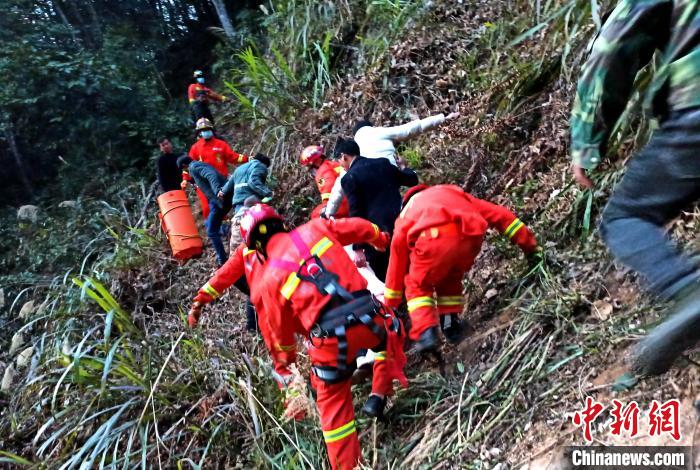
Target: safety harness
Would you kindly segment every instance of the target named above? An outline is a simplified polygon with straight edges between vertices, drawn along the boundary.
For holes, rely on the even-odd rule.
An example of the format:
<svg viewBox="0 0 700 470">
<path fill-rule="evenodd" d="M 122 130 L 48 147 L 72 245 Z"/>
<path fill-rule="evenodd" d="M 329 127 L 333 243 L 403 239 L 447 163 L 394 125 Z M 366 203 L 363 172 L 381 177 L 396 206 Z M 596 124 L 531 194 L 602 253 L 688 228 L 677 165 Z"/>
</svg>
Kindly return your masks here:
<svg viewBox="0 0 700 470">
<path fill-rule="evenodd" d="M 355 363 L 347 364 L 348 354 L 347 329 L 359 324 L 365 325 L 379 338 L 381 347 L 385 343 L 386 331 L 375 323 L 374 319 L 379 313 L 385 320 L 392 319 L 391 329 L 399 330 L 398 320 L 385 312 L 384 308 L 368 290 L 349 292 L 338 282 L 340 276 L 325 268 L 319 254 L 313 254 L 298 232 L 294 229 L 289 234 L 302 259 L 298 264 L 286 260 L 272 259 L 269 265 L 291 271 L 298 280 L 312 283 L 321 294 L 331 296 L 331 300 L 310 330 L 310 336 L 317 338 L 336 338 L 338 346 L 337 367 L 312 365 L 312 370 L 323 381 L 329 383 L 338 383 L 350 377 L 355 369 Z"/>
</svg>

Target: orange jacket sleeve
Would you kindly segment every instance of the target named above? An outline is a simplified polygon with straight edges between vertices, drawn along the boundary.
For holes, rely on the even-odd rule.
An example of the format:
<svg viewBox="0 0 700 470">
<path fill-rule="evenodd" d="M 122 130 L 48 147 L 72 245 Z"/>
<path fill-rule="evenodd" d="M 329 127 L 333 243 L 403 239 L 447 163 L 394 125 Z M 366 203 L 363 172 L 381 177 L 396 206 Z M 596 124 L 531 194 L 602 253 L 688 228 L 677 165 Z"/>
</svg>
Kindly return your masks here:
<svg viewBox="0 0 700 470">
<path fill-rule="evenodd" d="M 382 235 L 378 226 L 364 219 L 356 217 L 351 218 L 333 219 L 331 220 L 321 219 L 321 223 L 325 224 L 327 228 L 343 246 L 358 243 L 367 243 L 372 244 L 375 242 L 381 244 L 382 240 Z M 386 246 L 381 246 L 378 248 L 386 248 Z"/>
<path fill-rule="evenodd" d="M 188 100 L 190 104 L 196 100 L 196 84 L 190 84 L 188 87 Z"/>
<path fill-rule="evenodd" d="M 386 276 L 384 297 L 387 305 L 394 308 L 398 307 L 402 301 L 404 288 L 404 279 L 409 267 L 409 258 L 408 233 L 411 225 L 409 219 L 401 218 L 397 220 L 391 244 L 390 258 Z"/>
<path fill-rule="evenodd" d="M 531 253 L 537 248 L 537 241 L 534 235 L 517 216 L 505 207 L 467 195 L 469 202 L 473 205 L 489 224 L 489 226 L 496 228 L 501 233 L 509 237 L 512 243 L 516 244 L 526 253 Z"/>
<path fill-rule="evenodd" d="M 212 278 L 200 288 L 197 295 L 194 300 L 204 304 L 209 303 L 221 297 L 226 290 L 245 274 L 243 255 L 244 246 L 240 245 L 222 267 L 217 270 Z"/>
<path fill-rule="evenodd" d="M 249 157 L 245 155 L 236 152 L 232 150 L 228 143 L 225 143 L 224 148 L 224 152 L 227 163 L 234 165 L 238 165 L 249 161 Z"/>
<path fill-rule="evenodd" d="M 289 361 L 290 357 L 287 355 L 277 351 L 275 346 L 276 342 L 271 330 L 268 320 L 268 316 L 263 309 L 257 309 L 259 327 L 261 335 L 269 352 L 270 352 L 273 362 L 275 371 L 282 377 L 292 374 L 291 373 L 288 368 L 288 364 L 292 362 Z M 278 386 L 283 387 L 284 384 L 278 382 Z"/>
</svg>

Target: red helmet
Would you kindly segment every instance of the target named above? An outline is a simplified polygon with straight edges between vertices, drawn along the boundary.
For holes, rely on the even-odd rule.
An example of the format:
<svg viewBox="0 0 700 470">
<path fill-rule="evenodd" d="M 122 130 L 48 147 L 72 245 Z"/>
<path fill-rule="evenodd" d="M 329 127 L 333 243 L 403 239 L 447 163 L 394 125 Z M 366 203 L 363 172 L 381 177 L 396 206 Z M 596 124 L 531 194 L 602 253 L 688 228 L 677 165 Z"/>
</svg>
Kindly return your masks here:
<svg viewBox="0 0 700 470">
<path fill-rule="evenodd" d="M 416 194 L 428 188 L 430 186 L 423 184 L 419 184 L 410 188 L 409 188 L 403 197 L 402 202 L 402 208 L 406 206 L 409 200 Z"/>
<path fill-rule="evenodd" d="M 325 157 L 323 146 L 313 145 L 305 148 L 302 152 L 300 157 L 300 161 L 301 165 L 306 166 L 310 166 Z"/>
<path fill-rule="evenodd" d="M 283 218 L 269 205 L 259 203 L 261 204 L 256 204 L 246 211 L 240 223 L 240 233 L 245 244 L 250 248 L 255 248 L 252 244 L 252 236 L 259 229 L 260 233 L 264 234 L 263 224 L 267 221 L 274 220 L 283 221 Z"/>
</svg>

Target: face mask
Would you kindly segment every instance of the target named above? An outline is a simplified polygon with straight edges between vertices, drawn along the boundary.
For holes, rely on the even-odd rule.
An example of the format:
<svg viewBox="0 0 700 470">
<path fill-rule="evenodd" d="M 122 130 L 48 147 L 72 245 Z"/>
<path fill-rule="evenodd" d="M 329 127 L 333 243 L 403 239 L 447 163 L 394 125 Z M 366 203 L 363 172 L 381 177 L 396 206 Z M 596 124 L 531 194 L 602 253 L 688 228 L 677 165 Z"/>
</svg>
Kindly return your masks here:
<svg viewBox="0 0 700 470">
<path fill-rule="evenodd" d="M 199 77 L 196 79 L 198 83 L 202 84 L 205 83 L 205 79 L 203 77 Z"/>
<path fill-rule="evenodd" d="M 211 139 L 213 136 L 213 131 L 209 130 L 203 130 L 205 131 L 201 131 L 200 136 L 205 139 Z"/>
</svg>

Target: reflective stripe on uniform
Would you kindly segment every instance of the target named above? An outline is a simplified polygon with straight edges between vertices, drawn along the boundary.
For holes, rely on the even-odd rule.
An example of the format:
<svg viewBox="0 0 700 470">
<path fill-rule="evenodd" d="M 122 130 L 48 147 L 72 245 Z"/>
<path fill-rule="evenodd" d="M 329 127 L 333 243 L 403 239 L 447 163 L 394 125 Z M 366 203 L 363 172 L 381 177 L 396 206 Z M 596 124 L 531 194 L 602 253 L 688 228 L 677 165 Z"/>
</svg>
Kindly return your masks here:
<svg viewBox="0 0 700 470">
<path fill-rule="evenodd" d="M 437 301 L 438 306 L 455 306 L 464 304 L 464 297 L 460 295 L 461 296 L 438 296 Z"/>
<path fill-rule="evenodd" d="M 238 163 L 244 163 L 246 158 L 245 156 L 239 156 L 237 162 Z"/>
<path fill-rule="evenodd" d="M 395 290 L 385 287 L 385 290 L 384 295 L 386 299 L 399 299 L 402 297 L 403 293 L 402 291 Z"/>
<path fill-rule="evenodd" d="M 344 169 L 340 166 L 338 166 L 334 168 L 334 171 L 338 174 L 340 174 L 343 170 Z"/>
<path fill-rule="evenodd" d="M 278 343 L 273 347 L 278 351 L 285 352 L 293 351 L 297 348 L 295 344 L 289 345 L 282 345 Z"/>
<path fill-rule="evenodd" d="M 248 248 L 244 248 L 242 254 L 243 256 L 247 256 L 256 252 L 256 250 L 253 250 Z"/>
<path fill-rule="evenodd" d="M 280 290 L 283 297 L 289 300 L 295 291 L 301 281 L 301 280 L 296 273 L 291 273 L 288 277 L 286 281 Z"/>
<path fill-rule="evenodd" d="M 330 198 L 331 194 L 332 193 L 322 193 L 321 196 L 322 201 L 328 200 Z"/>
<path fill-rule="evenodd" d="M 326 237 L 324 237 L 320 240 L 311 248 L 310 253 L 313 255 L 320 257 L 334 244 Z"/>
<path fill-rule="evenodd" d="M 222 295 L 207 282 L 202 288 L 201 290 L 202 290 L 209 295 L 214 299 L 218 299 Z"/>
<path fill-rule="evenodd" d="M 510 238 L 512 238 L 524 225 L 524 223 L 518 218 L 516 218 L 506 229 L 503 234 L 506 235 Z"/>
<path fill-rule="evenodd" d="M 380 231 L 379 227 L 375 224 L 372 224 L 372 226 L 374 230 L 374 235 L 372 239 L 372 241 L 377 239 L 379 237 Z"/>
<path fill-rule="evenodd" d="M 353 420 L 337 428 L 327 431 L 323 431 L 324 439 L 326 443 L 330 443 L 338 441 L 347 437 L 356 432 L 355 421 Z"/>
<path fill-rule="evenodd" d="M 436 300 L 429 296 L 421 296 L 414 298 L 410 299 L 407 303 L 408 305 L 408 309 L 409 313 L 419 308 L 426 307 L 436 307 Z"/>
<path fill-rule="evenodd" d="M 296 273 L 291 273 L 280 290 L 283 296 L 288 300 L 289 300 L 297 288 L 301 281 L 301 280 Z M 328 237 L 324 237 L 311 248 L 310 253 L 315 256 L 321 257 L 333 244 Z M 300 265 L 304 264 L 305 260 L 301 259 L 299 263 Z"/>
<path fill-rule="evenodd" d="M 382 351 L 377 353 L 376 353 L 374 357 L 374 361 L 382 361 L 386 360 L 386 351 Z"/>
</svg>

